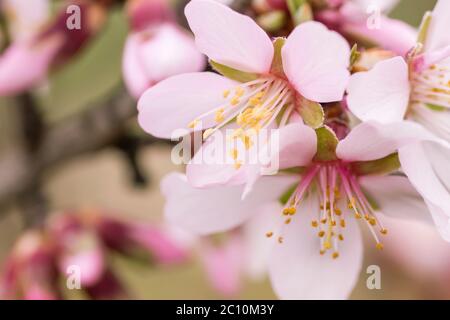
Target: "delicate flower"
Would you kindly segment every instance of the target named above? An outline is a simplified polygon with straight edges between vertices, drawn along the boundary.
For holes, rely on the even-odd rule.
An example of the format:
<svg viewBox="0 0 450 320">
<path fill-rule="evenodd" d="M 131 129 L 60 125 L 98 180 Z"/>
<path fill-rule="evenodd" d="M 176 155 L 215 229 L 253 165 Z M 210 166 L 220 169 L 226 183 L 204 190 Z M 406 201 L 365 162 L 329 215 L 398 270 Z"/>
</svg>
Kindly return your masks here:
<svg viewBox="0 0 450 320">
<path fill-rule="evenodd" d="M 328 102 L 340 100 L 347 82 L 350 51 L 349 46 L 343 37 L 316 22 L 308 22 L 297 27 L 286 40 L 280 38 L 272 42 L 265 32 L 253 21 L 248 17 L 235 12 L 225 6 L 210 0 L 193 0 L 186 7 L 185 12 L 190 26 L 194 34 L 198 49 L 209 57 L 212 65 L 230 79 L 210 72 L 185 74 L 173 77 L 161 82 L 144 93 L 138 104 L 140 125 L 149 133 L 158 137 L 170 138 L 174 130 L 184 128 L 191 130 L 209 129 L 203 134 L 206 138 L 235 119 L 237 126 L 233 139 L 241 139 L 251 146 L 252 135 L 274 123 L 278 115 L 282 117 L 281 127 L 293 113 L 302 113 L 303 105 L 308 104 L 308 100 L 316 102 Z"/>
<path fill-rule="evenodd" d="M 239 198 L 244 186 L 217 186 L 204 189 L 196 189 L 188 185 L 185 176 L 171 175 L 163 181 L 162 188 L 167 200 L 165 211 L 168 220 L 201 234 L 220 232 L 240 225 L 269 204 L 273 207 L 276 199 L 283 199 L 284 207 L 272 212 L 278 223 L 267 230 L 265 236 L 279 242 L 274 248 L 268 263 L 273 286 L 278 295 L 283 298 L 344 298 L 350 293 L 356 281 L 362 262 L 362 244 L 356 222 L 359 218 L 370 230 L 376 242 L 376 248 L 383 249 L 380 237 L 388 232 L 381 220 L 383 214 L 410 219 L 425 219 L 426 205 L 405 176 L 390 176 L 385 174 L 398 169 L 397 150 L 420 139 L 435 139 L 432 135 L 414 123 L 400 122 L 387 126 L 371 123 L 364 123 L 353 129 L 345 139 L 338 142 L 330 128 L 321 127 L 309 142 L 299 138 L 303 130 L 314 130 L 299 123 L 293 123 L 279 130 L 289 132 L 289 139 L 280 139 L 281 168 L 302 167 L 301 181 L 297 175 L 288 174 L 257 179 L 253 189 L 244 200 Z M 334 260 L 320 256 L 328 253 Z M 433 217 L 439 216 L 435 211 L 430 210 Z M 316 152 L 311 155 L 309 148 L 315 148 Z"/>
<path fill-rule="evenodd" d="M 327 9 L 318 11 L 315 16 L 317 20 L 321 21 L 331 28 L 356 41 L 364 46 L 378 46 L 395 52 L 402 55 L 407 53 L 414 45 L 417 36 L 417 32 L 414 28 L 403 22 L 398 20 L 388 18 L 385 14 L 391 10 L 398 2 L 398 0 L 340 0 L 336 1 L 328 1 L 334 3 Z"/>
<path fill-rule="evenodd" d="M 380 123 L 392 123 L 405 119 L 416 121 L 445 141 L 450 142 L 450 39 L 448 33 L 450 7 L 448 1 L 439 1 L 431 15 L 425 17 L 423 30 L 428 29 L 424 46 L 420 44 L 411 52 L 408 65 L 400 56 L 380 62 L 368 72 L 355 73 L 352 77 L 347 90 L 348 94 L 347 100 L 349 108 L 358 118 L 364 121 L 374 120 Z M 447 167 L 450 160 L 450 148 L 448 143 L 435 141 L 423 141 L 412 144 L 399 150 L 399 157 L 403 170 L 417 189 L 427 201 L 427 205 L 436 213 L 435 218 L 438 223 L 441 234 L 445 239 L 450 240 L 450 222 L 448 216 L 450 212 L 450 187 Z"/>
<path fill-rule="evenodd" d="M 129 3 L 128 12 L 132 31 L 128 37 L 125 46 L 123 60 L 123 74 L 125 83 L 129 91 L 135 98 L 139 98 L 145 90 L 158 82 L 176 74 L 199 71 L 203 70 L 205 66 L 205 57 L 195 48 L 194 40 L 190 34 L 175 24 L 168 1 L 164 0 L 140 0 Z"/>
<path fill-rule="evenodd" d="M 15 95 L 27 90 L 32 89 L 39 85 L 47 76 L 51 69 L 59 66 L 74 56 L 93 35 L 97 33 L 105 19 L 105 8 L 102 4 L 92 3 L 85 0 L 74 0 L 72 3 L 79 6 L 84 19 L 81 19 L 81 28 L 72 30 L 67 27 L 67 14 L 65 8 L 49 23 L 45 25 L 45 28 L 35 29 L 33 34 L 13 42 L 6 49 L 0 57 L 0 96 Z"/>
</svg>

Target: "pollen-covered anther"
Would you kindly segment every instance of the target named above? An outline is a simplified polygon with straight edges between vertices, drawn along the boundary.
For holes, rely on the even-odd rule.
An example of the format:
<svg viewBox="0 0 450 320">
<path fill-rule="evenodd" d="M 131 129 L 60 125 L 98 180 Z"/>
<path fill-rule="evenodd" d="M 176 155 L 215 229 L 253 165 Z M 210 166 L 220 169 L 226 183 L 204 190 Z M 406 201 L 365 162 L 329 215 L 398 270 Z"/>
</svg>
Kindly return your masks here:
<svg viewBox="0 0 450 320">
<path fill-rule="evenodd" d="M 318 222 L 316 220 L 312 220 L 314 221 L 311 221 L 311 226 L 315 228 L 318 227 Z"/>
<path fill-rule="evenodd" d="M 269 238 L 273 236 L 273 232 L 267 232 L 266 235 L 267 238 Z"/>
<path fill-rule="evenodd" d="M 388 231 L 388 230 L 384 228 L 380 230 L 380 233 L 383 235 L 387 235 Z"/>
<path fill-rule="evenodd" d="M 227 91 L 226 89 L 223 93 L 223 97 L 226 98 L 229 96 L 230 92 L 229 88 Z"/>
<path fill-rule="evenodd" d="M 195 119 L 196 120 L 191 121 L 188 125 L 189 128 L 193 129 L 199 124 L 199 120 Z"/>
<path fill-rule="evenodd" d="M 338 237 L 339 240 L 342 241 L 344 240 L 344 236 L 341 234 L 339 234 Z"/>
<path fill-rule="evenodd" d="M 285 220 L 285 224 L 290 224 L 292 220 L 293 219 L 289 218 Z"/>
<path fill-rule="evenodd" d="M 324 237 L 325 233 L 325 231 L 321 230 L 323 231 L 319 231 L 318 233 L 318 235 L 320 238 Z"/>
<path fill-rule="evenodd" d="M 224 115 L 224 109 L 220 109 L 216 111 L 214 120 L 218 123 L 219 123 L 225 120 Z"/>
<path fill-rule="evenodd" d="M 333 259 L 337 259 L 339 257 L 339 253 L 337 252 L 333 252 L 332 257 Z"/>
<path fill-rule="evenodd" d="M 378 242 L 376 245 L 376 249 L 381 250 L 383 250 L 384 246 L 382 243 Z"/>
</svg>

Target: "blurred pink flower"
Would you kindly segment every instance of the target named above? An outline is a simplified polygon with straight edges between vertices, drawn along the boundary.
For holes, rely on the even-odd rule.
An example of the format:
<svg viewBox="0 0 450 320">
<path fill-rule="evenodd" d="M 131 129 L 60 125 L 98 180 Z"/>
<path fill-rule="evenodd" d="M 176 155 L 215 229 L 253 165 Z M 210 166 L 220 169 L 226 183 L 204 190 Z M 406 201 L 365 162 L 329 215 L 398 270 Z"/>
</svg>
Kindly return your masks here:
<svg viewBox="0 0 450 320">
<path fill-rule="evenodd" d="M 324 23 L 329 27 L 336 30 L 351 39 L 355 39 L 360 43 L 378 46 L 395 52 L 400 55 L 404 55 L 413 47 L 417 37 L 417 31 L 405 22 L 389 18 L 383 14 L 389 12 L 399 0 L 379 0 L 375 1 L 369 0 L 339 0 L 337 1 L 331 1 L 331 8 L 317 12 L 315 18 Z"/>
<path fill-rule="evenodd" d="M 123 58 L 123 75 L 125 83 L 131 95 L 137 99 L 141 96 L 144 91 L 155 84 L 169 77 L 182 73 L 200 71 L 204 69 L 206 65 L 205 57 L 196 49 L 192 35 L 177 25 L 173 18 L 173 13 L 167 0 L 138 0 L 130 3 L 128 10 L 130 24 L 132 30 L 127 39 L 125 46 Z"/>
<path fill-rule="evenodd" d="M 44 28 L 36 28 L 34 32 L 23 39 L 18 39 L 10 44 L 0 57 L 0 96 L 16 95 L 24 91 L 32 89 L 39 85 L 48 75 L 50 70 L 62 64 L 74 56 L 93 35 L 97 32 L 104 21 L 105 14 L 103 5 L 89 2 L 86 0 L 74 0 L 69 3 L 78 5 L 81 10 L 81 14 L 84 18 L 80 20 L 82 25 L 80 29 L 72 29 L 67 28 L 67 21 L 68 15 L 65 7 L 59 12 L 55 18 L 47 23 Z M 33 10 L 33 6 L 36 5 L 38 9 L 42 4 L 38 1 L 30 5 L 28 2 L 29 10 Z"/>
<path fill-rule="evenodd" d="M 209 234 L 229 230 L 240 225 L 269 206 L 276 222 L 267 228 L 267 237 L 277 239 L 281 244 L 275 246 L 269 261 L 269 269 L 274 290 L 282 298 L 344 298 L 349 295 L 357 279 L 362 261 L 362 243 L 356 223 L 342 208 L 348 205 L 350 212 L 357 218 L 363 218 L 373 235 L 379 249 L 383 248 L 378 235 L 388 233 L 381 221 L 382 213 L 408 219 L 429 219 L 424 200 L 404 176 L 376 175 L 363 169 L 391 156 L 400 148 L 416 141 L 435 138 L 421 127 L 413 123 L 401 122 L 390 125 L 381 125 L 373 122 L 363 123 L 352 130 L 347 137 L 337 143 L 335 155 L 328 159 L 317 158 L 324 149 L 334 145 L 327 143 L 320 147 L 315 134 L 309 135 L 304 132 L 312 129 L 297 122 L 280 129 L 280 141 L 281 169 L 305 167 L 300 182 L 298 176 L 286 175 L 256 179 L 253 188 L 244 199 L 240 198 L 245 186 L 227 185 L 210 187 L 206 189 L 196 189 L 189 185 L 185 176 L 177 174 L 168 175 L 160 185 L 167 200 L 165 212 L 168 221 L 199 234 Z M 281 208 L 275 202 L 289 191 L 285 207 Z M 293 215 L 297 212 L 310 216 L 310 223 Z M 330 251 L 333 258 L 340 258 L 335 261 L 320 256 Z M 440 204 L 439 209 L 445 208 L 446 204 Z M 438 214 L 430 208 L 432 216 Z M 436 224 L 441 228 L 440 221 L 436 219 Z M 276 210 L 283 213 L 277 217 Z"/>
<path fill-rule="evenodd" d="M 272 123 L 276 117 L 284 112 L 284 118 L 288 119 L 291 113 L 296 113 L 306 99 L 319 102 L 329 102 L 342 99 L 349 75 L 348 71 L 350 51 L 348 43 L 338 34 L 328 30 L 321 23 L 309 22 L 298 26 L 285 41 L 284 46 L 276 54 L 272 41 L 262 29 L 249 17 L 238 13 L 221 4 L 211 0 L 193 0 L 185 8 L 186 17 L 195 36 L 197 48 L 211 59 L 213 63 L 232 78 L 239 76 L 243 83 L 239 83 L 220 75 L 211 72 L 191 73 L 175 76 L 161 82 L 144 93 L 138 104 L 139 115 L 138 119 L 142 128 L 152 135 L 163 138 L 170 138 L 174 130 L 185 128 L 196 130 L 211 128 L 204 133 L 206 138 L 235 117 L 239 128 L 244 131 L 240 136 L 250 137 L 250 133 L 266 127 Z M 327 43 L 327 50 L 323 50 L 323 43 Z"/>
</svg>

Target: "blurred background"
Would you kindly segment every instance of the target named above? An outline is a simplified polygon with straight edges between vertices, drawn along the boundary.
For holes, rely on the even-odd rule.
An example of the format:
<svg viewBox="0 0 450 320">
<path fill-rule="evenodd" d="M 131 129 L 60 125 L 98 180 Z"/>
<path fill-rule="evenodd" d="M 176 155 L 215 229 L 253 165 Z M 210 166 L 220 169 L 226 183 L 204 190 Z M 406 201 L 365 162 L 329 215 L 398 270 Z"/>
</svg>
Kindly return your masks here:
<svg viewBox="0 0 450 320">
<path fill-rule="evenodd" d="M 13 245 L 28 227 L 40 228 L 51 217 L 70 212 L 95 210 L 129 220 L 158 225 L 161 220 L 164 200 L 159 190 L 159 180 L 170 171 L 183 170 L 170 162 L 171 145 L 163 141 L 156 141 L 142 132 L 135 122 L 135 100 L 126 94 L 122 78 L 122 56 L 129 28 L 126 15 L 120 3 L 109 8 L 104 23 L 91 41 L 61 67 L 54 69 L 43 84 L 34 90 L 11 97 L 0 97 L 0 260 L 3 272 Z M 129 297 L 141 299 L 206 299 L 227 297 L 213 288 L 204 273 L 200 260 L 192 256 L 182 263 L 166 266 L 139 263 L 122 255 L 113 253 L 107 256 L 108 263 L 124 286 Z M 363 268 L 374 264 L 382 267 L 382 290 L 368 290 L 366 286 L 367 273 L 363 270 L 359 283 L 351 296 L 355 299 L 450 299 L 450 275 L 449 250 L 445 247 L 439 271 L 417 272 L 392 256 L 401 256 L 402 247 L 389 250 L 389 243 L 385 251 L 379 252 L 368 244 Z M 433 8 L 435 1 L 425 0 L 403 0 L 390 15 L 418 26 L 425 11 Z M 275 299 L 268 280 L 258 282 L 244 280 L 242 288 L 231 297 L 253 299 Z M 405 264 L 429 262 L 435 257 L 422 256 L 419 247 L 417 252 L 405 252 L 413 257 Z M 399 235 L 404 241 L 413 243 L 417 238 L 416 233 L 400 230 Z M 66 298 L 87 298 L 84 294 L 76 290 L 65 292 Z M 62 1 L 53 1 L 51 9 L 54 16 L 62 5 Z"/>
</svg>

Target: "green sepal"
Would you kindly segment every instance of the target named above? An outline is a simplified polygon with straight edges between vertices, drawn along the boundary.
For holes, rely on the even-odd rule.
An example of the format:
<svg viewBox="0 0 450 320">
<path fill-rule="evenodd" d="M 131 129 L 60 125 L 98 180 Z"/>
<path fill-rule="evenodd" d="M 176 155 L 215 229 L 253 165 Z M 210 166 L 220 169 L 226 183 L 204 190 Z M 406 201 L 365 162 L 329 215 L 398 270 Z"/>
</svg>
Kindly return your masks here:
<svg viewBox="0 0 450 320">
<path fill-rule="evenodd" d="M 259 78 L 259 75 L 254 73 L 250 73 L 238 70 L 218 63 L 212 60 L 210 60 L 210 64 L 214 70 L 218 72 L 224 76 L 230 79 L 240 82 L 247 82 L 255 80 Z"/>
<path fill-rule="evenodd" d="M 303 97 L 297 97 L 297 102 L 299 106 L 299 112 L 302 118 L 306 125 L 310 126 L 311 128 L 316 129 L 322 127 L 325 119 L 324 111 L 322 107 L 319 103 L 311 101 Z"/>
<path fill-rule="evenodd" d="M 426 106 L 433 111 L 436 111 L 440 112 L 445 111 L 448 109 L 445 107 L 433 104 L 431 104 L 427 103 Z"/>
<path fill-rule="evenodd" d="M 387 174 L 397 170 L 400 168 L 400 163 L 397 152 L 387 156 L 381 159 L 371 161 L 357 162 L 353 163 L 352 166 L 354 172 L 359 175 L 385 174 Z"/>
<path fill-rule="evenodd" d="M 286 39 L 281 37 L 277 37 L 273 42 L 274 52 L 274 54 L 271 67 L 271 73 L 281 77 L 285 77 L 284 71 L 283 68 L 281 51 L 283 46 L 284 46 Z"/>
<path fill-rule="evenodd" d="M 338 160 L 336 153 L 336 149 L 339 141 L 336 135 L 332 129 L 327 126 L 323 126 L 323 127 L 316 129 L 317 141 L 317 151 L 313 161 L 319 161 L 323 162 L 332 161 Z"/>
<path fill-rule="evenodd" d="M 430 24 L 432 19 L 432 13 L 428 11 L 424 15 L 420 26 L 419 29 L 418 35 L 417 42 L 421 44 L 425 44 L 429 29 Z"/>
</svg>

